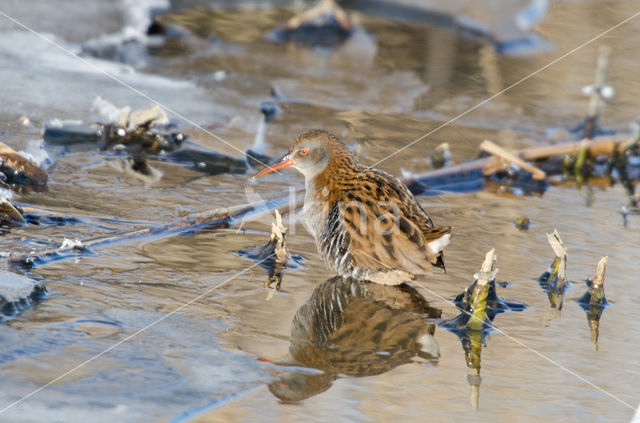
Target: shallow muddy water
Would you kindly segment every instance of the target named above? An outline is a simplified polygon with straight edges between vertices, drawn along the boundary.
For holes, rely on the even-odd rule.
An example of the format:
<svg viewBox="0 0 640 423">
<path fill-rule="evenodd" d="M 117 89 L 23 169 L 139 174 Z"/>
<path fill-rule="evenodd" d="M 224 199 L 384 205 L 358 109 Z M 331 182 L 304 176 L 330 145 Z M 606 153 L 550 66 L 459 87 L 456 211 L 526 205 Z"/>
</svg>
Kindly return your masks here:
<svg viewBox="0 0 640 423">
<path fill-rule="evenodd" d="M 305 259 L 299 268 L 286 270 L 281 291 L 268 300 L 265 270 L 233 252 L 266 243 L 271 219 L 268 215 L 238 228 L 110 245 L 96 250 L 94 254 L 37 266 L 26 274 L 46 284 L 50 295 L 40 304 L 0 326 L 0 411 L 0 421 L 339 421 L 567 421 L 630 421 L 638 404 L 640 372 L 639 251 L 640 216 L 630 216 L 626 229 L 618 212 L 626 200 L 621 186 L 580 192 L 573 187 L 550 187 L 542 197 L 501 196 L 488 193 L 454 194 L 419 198 L 436 223 L 454 226 L 453 240 L 446 251 L 447 273 L 428 276 L 413 285 L 414 291 L 380 291 L 373 287 L 348 287 L 323 299 L 315 289 L 333 276 L 321 262 L 299 215 L 285 216 L 289 249 Z M 91 121 L 90 106 L 98 94 L 119 106 L 145 107 L 150 101 L 89 65 L 96 65 L 173 111 L 214 132 L 231 147 L 171 113 L 170 118 L 196 143 L 235 156 L 251 146 L 260 119 L 259 102 L 271 99 L 271 88 L 279 92 L 281 113 L 266 127 L 267 155 L 282 155 L 298 132 L 313 127 L 328 129 L 360 148 L 363 163 L 373 164 L 639 11 L 637 3 L 625 1 L 554 1 L 535 31 L 539 38 L 532 48 L 500 55 L 490 43 L 442 20 L 390 18 L 355 1 L 344 4 L 357 23 L 353 38 L 338 47 L 323 48 L 267 42 L 264 35 L 294 14 L 288 2 L 246 3 L 237 9 L 222 1 L 214 11 L 207 2 L 177 1 L 158 18 L 178 34 L 119 49 L 100 48 L 126 27 L 141 34 L 147 12 L 131 13 L 135 2 L 66 1 L 60 10 L 45 1 L 34 2 L 32 10 L 20 2 L 7 1 L 0 10 L 89 61 L 82 62 L 0 14 L 0 140 L 19 150 L 40 139 L 41 124 L 55 118 Z M 607 129 L 626 132 L 637 115 L 640 84 L 636 78 L 640 22 L 637 17 L 378 165 L 391 173 L 429 171 L 428 156 L 438 144 L 448 141 L 455 163 L 475 157 L 482 140 L 489 139 L 509 149 L 566 140 L 585 114 L 587 101 L 580 89 L 592 83 L 599 46 L 606 44 L 613 48 L 607 79 L 617 94 L 603 109 L 601 122 Z M 117 159 L 91 149 L 44 145 L 51 159 L 49 192 L 13 196 L 21 204 L 46 208 L 80 220 L 63 226 L 23 226 L 2 232 L 1 251 L 26 252 L 60 245 L 64 239 L 84 239 L 174 221 L 187 213 L 246 203 L 246 175 L 208 176 L 170 164 L 154 163 L 166 176 L 149 186 L 109 164 Z M 450 301 L 470 284 L 487 251 L 496 247 L 500 280 L 511 284 L 497 289 L 501 297 L 527 305 L 526 311 L 501 313 L 493 322 L 504 334 L 492 332 L 483 348 L 479 408 L 472 410 L 464 351 L 458 337 L 433 323 L 458 315 Z M 557 227 L 568 250 L 568 276 L 572 281 L 561 315 L 551 319 L 547 297 L 536 281 L 554 258 L 544 235 Z M 593 350 L 585 312 L 577 304 L 602 255 L 609 255 L 604 292 L 611 304 L 602 314 L 598 352 Z M 322 321 L 349 317 L 348 334 L 328 341 L 346 348 L 330 370 L 321 352 L 307 350 L 306 336 Z M 302 176 L 292 171 L 265 177 L 251 184 L 254 191 L 268 198 L 303 184 Z M 281 367 L 272 362 L 300 350 L 325 373 L 302 367 Z M 430 326 L 441 357 L 434 361 L 417 344 Z M 511 222 L 527 214 L 533 223 L 527 232 L 518 231 Z M 387 348 L 359 358 L 356 353 L 372 343 Z M 69 374 L 17 404 L 5 408 L 71 370 Z M 337 318 L 332 301 L 348 298 Z M 307 303 L 306 310 L 321 310 L 325 317 L 296 312 Z M 18 121 L 25 114 L 36 126 L 28 129 Z M 411 308 L 396 306 L 411 297 Z M 163 318 L 204 293 L 202 298 Z"/>
</svg>

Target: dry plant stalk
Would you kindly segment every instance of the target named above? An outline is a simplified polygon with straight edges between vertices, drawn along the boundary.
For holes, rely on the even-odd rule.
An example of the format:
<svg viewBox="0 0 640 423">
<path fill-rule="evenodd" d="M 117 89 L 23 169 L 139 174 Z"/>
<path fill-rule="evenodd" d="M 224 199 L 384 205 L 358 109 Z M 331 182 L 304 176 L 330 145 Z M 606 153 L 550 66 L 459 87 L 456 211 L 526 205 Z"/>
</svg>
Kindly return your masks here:
<svg viewBox="0 0 640 423">
<path fill-rule="evenodd" d="M 558 310 L 561 310 L 563 305 L 563 296 L 567 283 L 566 276 L 567 256 L 567 252 L 556 228 L 553 233 L 547 235 L 548 241 L 556 256 L 550 268 L 549 273 L 550 273 L 548 281 L 549 284 L 548 295 L 551 307 Z"/>
<path fill-rule="evenodd" d="M 275 208 L 275 222 L 272 223 L 272 228 L 270 237 L 271 241 L 275 244 L 274 251 L 276 258 L 276 262 L 280 264 L 285 264 L 289 257 L 286 244 L 285 236 L 286 228 L 283 226 L 280 212 Z"/>
<path fill-rule="evenodd" d="M 266 288 L 274 287 L 268 294 L 266 299 L 270 301 L 275 291 L 279 290 L 282 282 L 283 272 L 285 270 L 287 262 L 289 258 L 289 254 L 287 249 L 285 235 L 286 229 L 283 225 L 281 215 L 277 209 L 275 209 L 275 222 L 272 223 L 272 228 L 270 236 L 270 242 L 263 248 L 273 248 L 273 253 L 275 256 L 272 264 L 268 270 L 268 276 L 265 285 Z"/>
<path fill-rule="evenodd" d="M 468 368 L 468 379 L 471 389 L 471 405 L 474 410 L 479 409 L 479 392 L 481 380 L 480 374 L 481 362 L 481 356 L 483 344 L 485 326 L 485 322 L 489 320 L 486 312 L 487 304 L 487 297 L 491 283 L 494 282 L 498 270 L 494 268 L 497 258 L 495 253 L 495 249 L 491 249 L 486 255 L 483 263 L 480 272 L 475 275 L 476 282 L 470 297 L 471 316 L 466 325 L 468 331 L 469 343 L 468 349 L 465 350 L 465 356 Z"/>
<path fill-rule="evenodd" d="M 590 297 L 589 308 L 587 312 L 587 317 L 590 329 L 591 341 L 596 352 L 598 350 L 599 322 L 603 309 L 606 304 L 606 300 L 604 292 L 604 280 L 606 265 L 608 257 L 604 256 L 598 263 L 595 277 L 593 279 L 589 285 L 589 291 Z"/>
<path fill-rule="evenodd" d="M 494 271 L 494 266 L 497 259 L 495 249 L 491 249 L 486 255 L 483 263 L 480 272 L 476 274 L 476 283 L 473 291 L 470 296 L 471 314 L 469 321 L 467 323 L 467 328 L 470 330 L 480 331 L 484 329 L 485 323 L 488 319 L 486 311 L 487 303 L 487 298 L 490 284 L 495 278 L 497 271 Z"/>
</svg>

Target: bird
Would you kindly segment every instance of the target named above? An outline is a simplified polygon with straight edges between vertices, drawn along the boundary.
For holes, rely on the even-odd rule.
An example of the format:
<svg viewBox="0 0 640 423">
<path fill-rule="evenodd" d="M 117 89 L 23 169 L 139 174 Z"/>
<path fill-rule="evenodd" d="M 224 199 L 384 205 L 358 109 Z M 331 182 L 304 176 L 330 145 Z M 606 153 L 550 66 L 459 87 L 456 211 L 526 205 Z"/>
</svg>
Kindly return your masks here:
<svg viewBox="0 0 640 423">
<path fill-rule="evenodd" d="M 430 273 L 435 267 L 445 271 L 443 251 L 450 241 L 452 226 L 436 226 L 423 208 L 406 186 L 397 178 L 383 171 L 367 167 L 359 163 L 351 152 L 339 138 L 328 131 L 317 129 L 300 134 L 287 154 L 275 161 L 253 176 L 255 178 L 292 166 L 304 175 L 306 189 L 303 209 L 305 226 L 314 238 L 319 254 L 328 268 L 340 276 L 384 284 L 397 285 Z"/>
</svg>

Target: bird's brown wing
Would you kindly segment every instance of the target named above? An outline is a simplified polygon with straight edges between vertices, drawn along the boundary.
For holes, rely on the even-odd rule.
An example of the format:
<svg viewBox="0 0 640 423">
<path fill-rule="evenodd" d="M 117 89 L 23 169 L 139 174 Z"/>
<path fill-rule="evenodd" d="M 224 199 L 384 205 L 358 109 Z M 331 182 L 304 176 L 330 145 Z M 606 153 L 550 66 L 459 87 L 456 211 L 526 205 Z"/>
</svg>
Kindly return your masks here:
<svg viewBox="0 0 640 423">
<path fill-rule="evenodd" d="M 424 274 L 429 272 L 433 266 L 441 262 L 441 251 L 448 242 L 450 227 L 434 227 L 430 219 L 422 209 L 413 196 L 398 180 L 381 172 L 367 171 L 356 187 L 344 187 L 338 203 L 340 222 L 348 236 L 350 253 L 354 266 L 375 269 L 389 268 L 415 274 Z"/>
</svg>

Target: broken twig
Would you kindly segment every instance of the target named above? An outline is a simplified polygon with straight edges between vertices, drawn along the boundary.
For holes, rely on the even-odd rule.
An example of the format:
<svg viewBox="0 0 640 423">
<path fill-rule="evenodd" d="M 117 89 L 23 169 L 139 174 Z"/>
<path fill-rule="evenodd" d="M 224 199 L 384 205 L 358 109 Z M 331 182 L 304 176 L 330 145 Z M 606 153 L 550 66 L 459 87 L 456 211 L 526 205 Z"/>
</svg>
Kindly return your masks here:
<svg viewBox="0 0 640 423">
<path fill-rule="evenodd" d="M 92 249 L 113 244 L 128 242 L 143 238 L 160 238 L 205 229 L 210 230 L 230 227 L 237 222 L 266 213 L 276 208 L 288 205 L 290 201 L 289 195 L 269 200 L 240 205 L 224 209 L 217 209 L 198 213 L 168 224 L 149 227 L 139 230 L 85 240 L 72 245 L 64 245 L 59 248 L 48 249 L 14 256 L 9 259 L 10 263 L 22 267 L 30 268 L 34 266 L 87 254 Z"/>
<path fill-rule="evenodd" d="M 295 267 L 298 262 L 302 260 L 302 257 L 295 255 L 290 255 L 287 249 L 285 233 L 287 229 L 283 226 L 281 216 L 277 208 L 275 211 L 275 220 L 272 224 L 270 238 L 269 242 L 263 246 L 247 249 L 240 250 L 236 252 L 239 256 L 247 258 L 256 262 L 267 271 L 268 276 L 265 285 L 266 288 L 272 288 L 276 291 L 280 290 L 283 273 L 288 266 Z M 273 291 L 271 291 L 267 299 L 271 298 Z"/>
<path fill-rule="evenodd" d="M 480 149 L 500 158 L 502 160 L 515 165 L 532 174 L 533 178 L 539 180 L 543 180 L 547 177 L 545 172 L 527 163 L 515 154 L 511 153 L 489 140 L 485 140 L 480 146 Z M 490 170 L 496 165 L 501 164 L 494 161 L 490 166 L 485 166 L 485 170 L 492 174 L 495 170 Z"/>
</svg>

